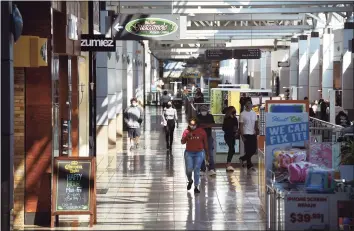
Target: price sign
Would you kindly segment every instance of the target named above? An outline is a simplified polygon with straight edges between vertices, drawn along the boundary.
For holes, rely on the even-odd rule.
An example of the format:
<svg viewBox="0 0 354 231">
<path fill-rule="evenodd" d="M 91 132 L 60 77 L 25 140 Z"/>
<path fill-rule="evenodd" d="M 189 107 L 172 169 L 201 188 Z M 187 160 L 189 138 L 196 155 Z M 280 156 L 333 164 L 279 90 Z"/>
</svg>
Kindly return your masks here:
<svg viewBox="0 0 354 231">
<path fill-rule="evenodd" d="M 306 230 L 311 229 L 315 227 L 324 227 L 329 225 L 329 200 L 328 196 L 320 194 L 290 194 L 285 197 L 285 230 Z"/>
</svg>

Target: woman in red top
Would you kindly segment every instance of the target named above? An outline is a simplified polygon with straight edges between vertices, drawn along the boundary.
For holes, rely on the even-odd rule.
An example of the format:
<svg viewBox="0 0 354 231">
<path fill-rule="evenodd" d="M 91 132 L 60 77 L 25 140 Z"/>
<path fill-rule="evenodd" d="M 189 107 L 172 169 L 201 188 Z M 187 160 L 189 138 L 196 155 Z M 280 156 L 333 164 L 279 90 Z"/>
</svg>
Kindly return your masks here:
<svg viewBox="0 0 354 231">
<path fill-rule="evenodd" d="M 203 128 L 197 128 L 197 123 L 195 118 L 191 118 L 193 119 L 189 119 L 189 125 L 187 129 L 183 133 L 181 141 L 182 144 L 186 144 L 186 148 L 184 156 L 186 165 L 186 173 L 188 180 L 187 190 L 190 190 L 193 183 L 192 176 L 192 172 L 194 172 L 194 183 L 195 187 L 194 192 L 196 193 L 200 193 L 200 190 L 198 188 L 199 184 L 201 164 L 206 156 L 207 163 L 209 159 L 208 145 L 207 135 Z"/>
</svg>

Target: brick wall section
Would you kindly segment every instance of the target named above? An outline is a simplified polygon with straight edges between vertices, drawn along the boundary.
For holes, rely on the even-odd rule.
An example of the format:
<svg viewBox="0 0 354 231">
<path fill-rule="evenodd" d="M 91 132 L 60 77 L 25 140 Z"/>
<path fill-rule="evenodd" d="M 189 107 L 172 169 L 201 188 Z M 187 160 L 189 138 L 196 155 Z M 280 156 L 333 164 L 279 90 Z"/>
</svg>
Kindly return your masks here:
<svg viewBox="0 0 354 231">
<path fill-rule="evenodd" d="M 25 176 L 25 137 L 24 139 L 25 131 L 25 73 L 24 68 L 15 68 L 14 71 L 14 145 L 14 209 L 13 213 L 14 217 L 14 228 L 22 228 L 24 223 L 24 208 Z"/>
</svg>

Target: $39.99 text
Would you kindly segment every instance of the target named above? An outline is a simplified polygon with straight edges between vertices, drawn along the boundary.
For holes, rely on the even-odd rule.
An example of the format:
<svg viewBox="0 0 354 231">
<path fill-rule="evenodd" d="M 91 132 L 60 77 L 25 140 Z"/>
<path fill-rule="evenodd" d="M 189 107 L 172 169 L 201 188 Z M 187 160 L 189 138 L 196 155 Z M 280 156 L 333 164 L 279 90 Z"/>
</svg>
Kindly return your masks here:
<svg viewBox="0 0 354 231">
<path fill-rule="evenodd" d="M 308 223 L 315 220 L 319 220 L 322 224 L 324 221 L 324 215 L 322 214 L 309 214 L 295 213 L 291 213 L 290 216 L 290 221 L 293 223 Z"/>
</svg>

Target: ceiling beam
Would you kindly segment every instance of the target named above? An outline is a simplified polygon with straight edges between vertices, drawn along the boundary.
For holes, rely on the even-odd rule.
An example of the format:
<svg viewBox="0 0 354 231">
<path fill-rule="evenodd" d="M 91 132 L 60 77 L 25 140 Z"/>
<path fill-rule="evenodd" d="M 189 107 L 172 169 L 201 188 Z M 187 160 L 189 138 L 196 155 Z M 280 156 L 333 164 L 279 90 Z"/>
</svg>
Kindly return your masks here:
<svg viewBox="0 0 354 231">
<path fill-rule="evenodd" d="M 240 31 L 232 30 L 207 30 L 203 29 L 205 30 L 187 30 L 186 36 L 187 35 L 196 35 L 194 36 L 203 35 L 222 35 L 239 36 L 250 35 L 248 36 L 267 35 L 286 35 L 298 32 L 293 30 L 289 31 L 271 30 L 238 30 Z"/>
<path fill-rule="evenodd" d="M 149 1 L 148 3 L 145 1 L 128 1 L 120 0 L 120 6 L 123 7 L 135 6 L 136 7 L 146 6 L 159 7 L 163 6 L 168 7 L 193 7 L 204 6 L 219 7 L 242 6 L 246 7 L 249 6 L 267 6 L 300 5 L 333 5 L 339 3 L 336 1 L 208 1 L 202 1 L 204 2 L 196 1 L 165 1 L 167 0 L 161 1 Z M 351 1 L 342 1 L 341 3 L 345 4 L 345 2 L 351 3 Z"/>
<path fill-rule="evenodd" d="M 267 20 L 303 20 L 304 16 L 304 14 L 299 14 L 293 13 L 295 14 L 243 14 L 227 15 L 223 15 L 207 14 L 191 16 L 187 16 L 187 20 L 190 21 L 210 20 L 221 21 L 247 21 L 262 20 L 260 21 Z"/>
<path fill-rule="evenodd" d="M 230 40 L 211 40 L 203 41 L 199 41 L 195 39 L 189 39 L 191 40 L 186 39 L 182 39 L 177 41 L 176 40 L 172 41 L 159 41 L 158 44 L 197 44 L 195 43 L 204 44 L 209 44 L 220 43 L 224 43 Z"/>
<path fill-rule="evenodd" d="M 352 11 L 352 9 L 348 9 L 348 7 L 299 7 L 293 8 L 295 7 L 283 8 L 185 8 L 174 8 L 173 9 L 159 8 L 148 9 L 144 8 L 145 9 L 139 8 L 121 8 L 119 13 L 126 14 L 138 14 L 136 13 L 143 14 L 263 14 L 284 13 L 311 13 L 334 12 L 343 12 Z"/>
<path fill-rule="evenodd" d="M 215 27 L 217 26 L 211 27 L 199 27 L 193 26 L 187 27 L 187 33 L 189 29 L 190 30 L 241 30 L 239 31 L 247 30 L 251 30 L 256 31 L 254 30 L 260 31 L 267 30 L 265 31 L 272 30 L 281 30 L 283 33 L 283 31 L 302 30 L 308 30 L 312 28 L 311 26 L 307 25 L 299 25 L 297 26 L 225 26 Z"/>
</svg>

